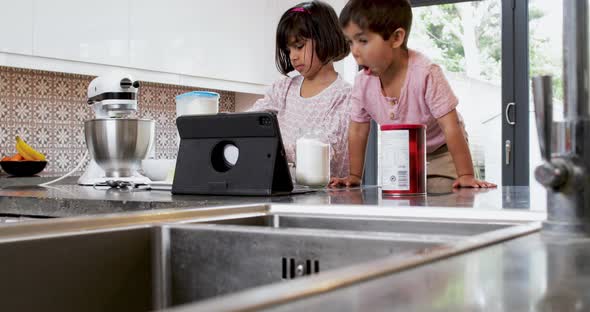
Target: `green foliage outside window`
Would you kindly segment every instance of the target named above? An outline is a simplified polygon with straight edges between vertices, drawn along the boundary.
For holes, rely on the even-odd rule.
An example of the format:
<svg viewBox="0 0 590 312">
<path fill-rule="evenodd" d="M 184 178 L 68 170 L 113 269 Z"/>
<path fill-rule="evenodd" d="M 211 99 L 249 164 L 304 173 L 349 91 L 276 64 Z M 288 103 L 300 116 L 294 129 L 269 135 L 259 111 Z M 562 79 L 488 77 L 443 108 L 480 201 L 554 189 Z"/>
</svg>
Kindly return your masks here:
<svg viewBox="0 0 590 312">
<path fill-rule="evenodd" d="M 501 61 L 502 53 L 501 28 L 502 22 L 501 9 L 501 1 L 497 0 L 482 1 L 421 7 L 414 10 L 414 24 L 410 37 L 410 48 L 414 35 L 420 40 L 431 42 L 431 48 L 435 50 L 428 53 L 435 63 L 439 64 L 451 72 L 462 73 L 471 78 L 500 83 L 501 79 Z M 561 45 L 561 38 L 550 38 L 542 32 L 543 27 L 534 27 L 541 22 L 545 14 L 532 0 L 529 7 L 529 63 L 531 76 L 550 73 L 554 76 L 554 95 L 556 99 L 563 100 L 562 64 L 551 59 L 547 52 L 550 46 L 557 44 Z"/>
</svg>

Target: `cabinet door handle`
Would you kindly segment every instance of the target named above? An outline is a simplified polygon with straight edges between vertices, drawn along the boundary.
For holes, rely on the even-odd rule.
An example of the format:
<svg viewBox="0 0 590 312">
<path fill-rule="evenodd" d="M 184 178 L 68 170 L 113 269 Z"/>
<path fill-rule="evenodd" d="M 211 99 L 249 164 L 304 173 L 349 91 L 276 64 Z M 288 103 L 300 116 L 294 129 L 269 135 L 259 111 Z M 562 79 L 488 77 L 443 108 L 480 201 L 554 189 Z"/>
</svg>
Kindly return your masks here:
<svg viewBox="0 0 590 312">
<path fill-rule="evenodd" d="M 510 125 L 515 125 L 516 122 L 515 121 L 511 121 L 509 116 L 509 112 L 511 107 L 515 106 L 515 103 L 513 102 L 506 104 L 505 112 L 505 116 L 506 122 Z"/>
<path fill-rule="evenodd" d="M 511 147 L 511 142 L 510 140 L 506 140 L 505 145 L 505 163 L 506 165 L 510 165 Z"/>
</svg>

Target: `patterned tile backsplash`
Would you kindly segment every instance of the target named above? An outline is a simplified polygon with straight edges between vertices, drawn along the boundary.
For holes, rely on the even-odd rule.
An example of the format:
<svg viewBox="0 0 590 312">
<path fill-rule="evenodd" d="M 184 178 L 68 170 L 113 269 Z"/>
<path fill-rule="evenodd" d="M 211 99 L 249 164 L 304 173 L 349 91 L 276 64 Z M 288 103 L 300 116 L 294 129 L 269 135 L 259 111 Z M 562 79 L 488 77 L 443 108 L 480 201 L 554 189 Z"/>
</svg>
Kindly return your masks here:
<svg viewBox="0 0 590 312">
<path fill-rule="evenodd" d="M 48 166 L 43 173 L 58 176 L 73 170 L 86 150 L 83 129 L 83 121 L 94 118 L 91 107 L 86 104 L 88 83 L 95 77 L 89 76 L 0 66 L 0 156 L 16 154 L 15 143 L 15 136 L 19 135 L 29 144 L 45 154 L 48 159 Z M 235 110 L 235 93 L 231 92 L 157 83 L 142 82 L 138 99 L 138 117 L 156 120 L 156 158 L 175 158 L 177 151 L 177 140 L 175 120 L 175 95 L 194 90 L 203 90 L 214 91 L 220 94 L 220 111 L 227 111 L 231 112 Z"/>
</svg>

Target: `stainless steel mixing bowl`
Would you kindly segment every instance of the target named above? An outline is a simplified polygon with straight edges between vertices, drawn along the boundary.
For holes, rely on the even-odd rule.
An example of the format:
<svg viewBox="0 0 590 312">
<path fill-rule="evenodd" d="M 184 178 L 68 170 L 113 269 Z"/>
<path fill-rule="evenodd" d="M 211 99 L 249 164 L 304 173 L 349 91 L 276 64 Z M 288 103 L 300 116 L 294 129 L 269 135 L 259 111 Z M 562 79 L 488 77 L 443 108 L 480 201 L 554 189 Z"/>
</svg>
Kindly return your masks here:
<svg viewBox="0 0 590 312">
<path fill-rule="evenodd" d="M 105 172 L 107 177 L 130 177 L 141 167 L 141 160 L 145 158 L 153 143 L 153 139 L 155 135 L 155 122 L 152 120 L 140 119 L 95 119 L 86 121 L 84 125 L 85 131 L 85 139 L 90 155 Z"/>
</svg>

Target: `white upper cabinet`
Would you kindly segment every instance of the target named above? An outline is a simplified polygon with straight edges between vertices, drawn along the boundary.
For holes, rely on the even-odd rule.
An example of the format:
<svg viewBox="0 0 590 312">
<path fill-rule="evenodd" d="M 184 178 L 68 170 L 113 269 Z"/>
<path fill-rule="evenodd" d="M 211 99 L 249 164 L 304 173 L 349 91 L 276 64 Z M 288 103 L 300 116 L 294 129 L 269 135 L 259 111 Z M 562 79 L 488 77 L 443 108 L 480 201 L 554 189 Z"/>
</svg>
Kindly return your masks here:
<svg viewBox="0 0 590 312">
<path fill-rule="evenodd" d="M 18 1 L 0 0 L 0 52 L 23 54 L 28 55 L 32 55 L 33 13 L 33 0 L 22 0 Z"/>
<path fill-rule="evenodd" d="M 248 1 L 226 0 L 205 1 L 201 0 L 103 0 L 99 1 L 81 0 L 24 0 L 16 1 L 0 0 L 0 65 L 99 75 L 116 67 L 127 67 L 138 79 L 157 82 L 184 84 L 193 86 L 251 93 L 261 93 L 280 76 L 275 65 L 275 32 L 280 16 L 300 0 L 252 0 Z M 338 13 L 345 0 L 331 0 Z"/>
<path fill-rule="evenodd" d="M 129 66 L 129 0 L 103 0 L 99 1 L 77 0 L 53 0 L 49 1 L 35 0 L 33 7 L 33 54 L 37 56 L 102 64 L 125 66 Z"/>
<path fill-rule="evenodd" d="M 130 19 L 130 67 L 178 73 L 186 75 L 257 84 L 269 84 L 276 78 L 274 67 L 274 24 L 276 1 L 270 0 L 237 1 L 233 0 L 200 1 L 178 0 L 160 1 L 156 0 L 131 0 Z"/>
</svg>

